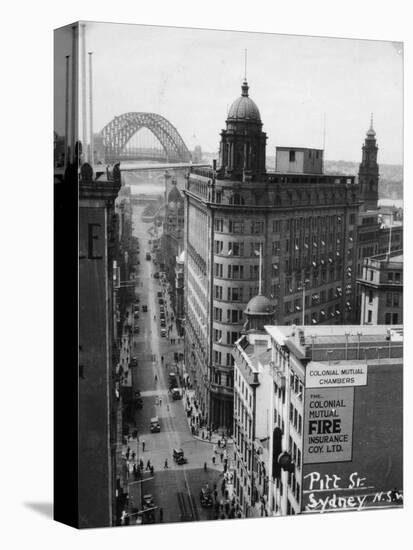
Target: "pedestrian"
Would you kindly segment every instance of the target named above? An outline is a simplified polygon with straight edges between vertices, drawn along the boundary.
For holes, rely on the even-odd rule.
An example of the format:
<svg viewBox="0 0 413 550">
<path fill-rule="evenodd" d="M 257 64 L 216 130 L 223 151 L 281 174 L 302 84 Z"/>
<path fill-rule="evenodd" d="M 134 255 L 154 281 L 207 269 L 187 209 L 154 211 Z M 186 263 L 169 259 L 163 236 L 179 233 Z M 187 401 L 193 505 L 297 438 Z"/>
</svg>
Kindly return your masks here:
<svg viewBox="0 0 413 550">
<path fill-rule="evenodd" d="M 156 373 L 154 377 L 155 383 L 157 383 L 158 379 L 157 375 Z"/>
<path fill-rule="evenodd" d="M 222 463 L 223 461 L 223 452 L 220 453 L 220 459 Z"/>
<path fill-rule="evenodd" d="M 228 501 L 229 497 L 229 494 L 228 489 L 225 489 L 225 499 Z M 228 506 L 229 504 L 227 501 Z"/>
<path fill-rule="evenodd" d="M 149 459 L 148 459 L 146 467 L 146 470 L 150 470 L 151 464 Z"/>
<path fill-rule="evenodd" d="M 212 456 L 212 462 L 215 466 L 215 456 Z"/>
<path fill-rule="evenodd" d="M 168 469 L 168 463 L 167 459 L 165 459 L 164 468 L 164 469 Z"/>
<path fill-rule="evenodd" d="M 163 364 L 164 360 L 164 358 L 162 355 L 161 357 L 161 361 Z"/>
<path fill-rule="evenodd" d="M 169 404 L 167 404 L 167 410 L 169 413 L 170 408 L 169 410 Z"/>
<path fill-rule="evenodd" d="M 143 470 L 144 466 L 144 463 L 142 459 L 140 459 L 139 462 L 140 469 Z"/>
<path fill-rule="evenodd" d="M 159 402 L 160 407 L 162 404 L 162 400 L 160 397 Z"/>
<path fill-rule="evenodd" d="M 132 459 L 134 462 L 136 455 L 136 454 L 134 451 L 132 454 Z"/>
<path fill-rule="evenodd" d="M 126 453 L 126 459 L 129 460 L 130 450 L 130 449 L 128 446 Z"/>
<path fill-rule="evenodd" d="M 163 522 L 163 508 L 161 507 L 160 506 L 159 511 L 160 522 Z"/>
<path fill-rule="evenodd" d="M 218 446 L 220 449 L 221 444 L 220 440 L 218 440 L 217 444 L 218 442 Z"/>
<path fill-rule="evenodd" d="M 204 462 L 204 471 L 207 471 L 207 464 L 208 463 Z"/>
<path fill-rule="evenodd" d="M 145 442 L 146 441 L 142 440 L 142 452 L 145 452 Z"/>
<path fill-rule="evenodd" d="M 154 474 L 154 469 L 153 465 L 150 465 L 150 473 L 152 477 Z"/>
</svg>

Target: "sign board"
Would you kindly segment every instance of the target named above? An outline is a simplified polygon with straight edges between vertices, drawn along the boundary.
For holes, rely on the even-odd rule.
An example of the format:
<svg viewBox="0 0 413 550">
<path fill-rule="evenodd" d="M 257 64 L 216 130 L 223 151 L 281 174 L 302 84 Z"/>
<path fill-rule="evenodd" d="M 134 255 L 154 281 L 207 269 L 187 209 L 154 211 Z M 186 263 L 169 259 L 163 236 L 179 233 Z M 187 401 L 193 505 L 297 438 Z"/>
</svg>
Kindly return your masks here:
<svg viewBox="0 0 413 550">
<path fill-rule="evenodd" d="M 352 456 L 353 422 L 354 388 L 331 388 L 327 389 L 305 389 L 303 459 L 304 464 L 351 461 Z"/>
<path fill-rule="evenodd" d="M 329 365 L 322 363 L 310 362 L 306 368 L 306 388 L 320 388 L 343 387 L 365 386 L 367 383 L 367 364 L 333 364 Z"/>
</svg>

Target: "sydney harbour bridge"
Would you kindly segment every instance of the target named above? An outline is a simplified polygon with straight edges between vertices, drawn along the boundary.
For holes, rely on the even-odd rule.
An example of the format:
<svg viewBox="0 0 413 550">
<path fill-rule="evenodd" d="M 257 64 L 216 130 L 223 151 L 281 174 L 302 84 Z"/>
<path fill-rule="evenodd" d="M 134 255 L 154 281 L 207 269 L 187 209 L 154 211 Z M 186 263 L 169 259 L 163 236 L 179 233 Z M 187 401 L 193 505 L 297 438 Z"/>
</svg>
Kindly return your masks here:
<svg viewBox="0 0 413 550">
<path fill-rule="evenodd" d="M 129 112 L 116 117 L 107 124 L 101 132 L 103 154 L 105 163 L 136 161 L 151 161 L 167 163 L 191 163 L 191 154 L 178 131 L 168 120 L 159 114 L 142 112 Z M 153 140 L 152 145 L 148 137 L 151 133 Z"/>
</svg>

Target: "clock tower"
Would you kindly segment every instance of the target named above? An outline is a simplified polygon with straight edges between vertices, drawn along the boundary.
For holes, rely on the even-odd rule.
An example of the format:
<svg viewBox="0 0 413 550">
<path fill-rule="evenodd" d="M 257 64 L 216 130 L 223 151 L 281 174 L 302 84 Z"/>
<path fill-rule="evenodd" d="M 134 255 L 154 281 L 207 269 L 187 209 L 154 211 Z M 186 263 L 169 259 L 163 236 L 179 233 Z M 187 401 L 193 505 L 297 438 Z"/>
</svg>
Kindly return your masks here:
<svg viewBox="0 0 413 550">
<path fill-rule="evenodd" d="M 376 140 L 376 133 L 373 128 L 373 117 L 372 115 L 370 127 L 366 135 L 365 141 L 362 147 L 362 162 L 360 163 L 358 176 L 360 188 L 360 198 L 363 202 L 363 210 L 377 210 L 378 206 L 378 193 L 379 171 L 377 160 L 378 148 Z"/>
</svg>

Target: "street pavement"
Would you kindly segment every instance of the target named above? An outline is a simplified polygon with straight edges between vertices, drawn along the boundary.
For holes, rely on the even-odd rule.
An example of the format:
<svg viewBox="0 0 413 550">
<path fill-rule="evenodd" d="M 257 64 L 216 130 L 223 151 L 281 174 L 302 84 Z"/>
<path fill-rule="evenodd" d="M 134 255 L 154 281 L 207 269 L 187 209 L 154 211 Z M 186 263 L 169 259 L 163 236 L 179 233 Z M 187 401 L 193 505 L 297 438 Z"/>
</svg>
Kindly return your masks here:
<svg viewBox="0 0 413 550">
<path fill-rule="evenodd" d="M 130 434 L 135 428 L 138 433 L 138 439 L 130 439 L 124 446 L 124 455 L 129 450 L 129 507 L 132 514 L 142 509 L 142 495 L 150 493 L 153 497 L 155 508 L 155 521 L 159 522 L 162 509 L 163 522 L 168 522 L 215 519 L 216 511 L 212 508 L 203 508 L 200 504 L 200 490 L 207 485 L 212 489 L 218 487 L 222 480 L 223 466 L 217 455 L 214 464 L 212 459 L 214 446 L 211 442 L 192 436 L 185 409 L 185 400 L 173 400 L 168 390 L 168 378 L 175 352 L 183 352 L 183 342 L 171 344 L 171 338 L 177 342 L 178 338 L 175 327 L 170 318 L 171 308 L 166 295 L 167 326 L 173 325 L 169 338 L 161 337 L 159 322 L 159 306 L 157 292 L 162 290 L 162 283 L 151 275 L 157 270 L 152 261 L 146 260 L 146 253 L 152 249 L 148 241 L 153 238 L 148 229 L 152 226 L 140 220 L 143 207 L 134 207 L 133 219 L 134 233 L 140 240 L 140 268 L 137 280 L 136 292 L 139 296 L 140 316 L 139 321 L 140 333 L 133 336 L 131 355 L 137 358 L 139 366 L 131 368 L 133 390 L 141 392 L 143 408 L 135 411 L 134 424 L 130 426 Z M 182 465 L 176 464 L 173 460 L 172 453 L 174 448 L 182 448 L 189 463 Z M 139 460 L 143 460 L 144 468 L 142 479 L 134 479 L 132 468 Z M 159 418 L 161 429 L 159 433 L 150 433 L 150 419 L 155 416 Z M 148 460 L 154 469 L 154 476 L 147 470 Z M 147 313 L 142 312 L 142 305 L 148 305 Z M 131 515 L 131 524 L 138 515 Z M 133 461 L 131 453 L 135 453 Z"/>
</svg>

